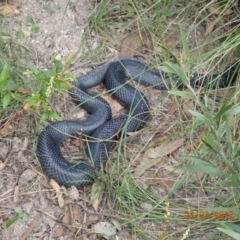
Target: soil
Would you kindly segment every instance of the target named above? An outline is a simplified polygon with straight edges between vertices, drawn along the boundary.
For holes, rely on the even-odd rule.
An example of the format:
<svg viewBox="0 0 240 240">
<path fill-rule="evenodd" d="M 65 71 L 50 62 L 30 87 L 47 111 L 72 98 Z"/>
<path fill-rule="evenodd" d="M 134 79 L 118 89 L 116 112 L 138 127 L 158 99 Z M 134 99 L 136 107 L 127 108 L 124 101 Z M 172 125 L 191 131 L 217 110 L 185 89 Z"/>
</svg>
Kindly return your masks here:
<svg viewBox="0 0 240 240">
<path fill-rule="evenodd" d="M 60 192 L 54 184 L 50 185 L 49 180 L 41 170 L 38 163 L 35 151 L 37 136 L 43 129 L 44 125 L 35 127 L 29 123 L 39 121 L 39 114 L 29 115 L 19 109 L 15 112 L 17 121 L 12 122 L 10 128 L 13 134 L 5 138 L 0 139 L 0 160 L 7 161 L 7 165 L 0 173 L 0 202 L 1 214 L 0 221 L 2 226 L 10 219 L 21 217 L 7 229 L 0 227 L 0 240 L 18 240 L 26 234 L 28 240 L 43 239 L 57 239 L 61 240 L 78 239 L 97 239 L 97 234 L 92 230 L 98 227 L 102 228 L 107 226 L 111 234 L 104 239 L 115 239 L 117 229 L 119 239 L 138 239 L 128 228 L 122 229 L 117 227 L 119 218 L 108 217 L 108 207 L 102 210 L 103 215 L 92 214 L 93 208 L 86 209 L 81 201 L 85 198 L 91 186 L 78 190 L 73 187 L 67 190 L 62 187 Z M 90 70 L 93 65 L 80 66 L 79 61 L 84 57 L 86 52 L 90 52 L 99 46 L 98 38 L 93 36 L 85 40 L 85 30 L 88 18 L 92 12 L 95 1 L 71 1 L 72 5 L 68 1 L 62 0 L 53 1 L 35 0 L 20 0 L 15 2 L 18 7 L 12 14 L 8 16 L 6 25 L 10 36 L 15 38 L 20 31 L 26 36 L 22 39 L 18 39 L 18 43 L 23 46 L 21 54 L 23 61 L 30 66 L 35 66 L 41 70 L 51 68 L 54 57 L 63 60 L 75 55 L 77 60 L 70 68 L 71 73 L 76 76 L 83 74 Z M 154 126 L 149 129 L 149 135 L 130 136 L 130 143 L 132 138 L 139 139 L 146 145 L 153 135 L 160 141 L 161 135 L 165 133 L 164 123 L 179 119 L 178 106 L 173 104 L 171 100 L 167 98 L 168 94 L 141 88 L 149 99 L 153 109 L 156 110 L 159 102 L 164 102 L 169 109 L 162 107 L 152 120 Z M 177 170 L 176 175 L 167 176 L 167 174 L 177 167 L 181 149 L 169 157 L 162 159 L 162 165 L 156 173 L 155 169 L 145 173 L 139 183 L 144 186 L 146 180 L 153 174 L 157 177 L 152 180 L 152 191 L 158 195 L 164 196 L 183 172 Z M 72 106 L 71 99 L 65 94 L 53 96 L 53 107 L 64 119 L 84 116 L 86 113 L 82 110 L 70 116 L 68 109 Z M 211 197 L 206 196 L 206 192 L 200 191 L 185 192 L 183 188 L 174 197 L 176 201 L 189 203 L 189 198 L 197 201 L 196 205 L 211 206 Z M 203 43 L 205 30 L 204 26 L 199 26 L 193 35 L 188 36 L 189 45 L 193 48 L 197 45 Z M 146 222 L 144 226 L 150 231 L 161 231 L 160 227 Z M 111 46 L 109 57 L 116 55 L 120 50 Z M 33 26 L 38 26 L 39 30 L 35 34 L 32 31 Z M 16 205 L 22 209 L 22 213 L 17 213 L 15 209 Z M 162 130 L 157 133 L 153 127 L 157 126 Z M 147 49 L 143 47 L 137 52 L 142 53 Z M 129 155 L 135 154 L 130 146 Z M 183 103 L 184 107 L 188 110 L 189 104 Z M 28 216 L 27 220 L 22 219 L 24 214 Z M 144 203 L 143 208 L 151 207 Z M 201 176 L 194 176 L 196 181 Z M 30 225 L 34 228 L 28 232 Z M 141 164 L 141 158 L 136 164 Z M 60 203 L 64 198 L 64 205 Z M 136 145 L 132 142 L 133 149 Z M 174 142 L 175 146 L 180 142 Z M 98 87 L 96 91 L 102 90 Z M 149 57 L 149 62 L 153 60 Z M 180 53 L 176 50 L 176 54 Z M 222 194 L 226 194 L 223 190 Z"/>
</svg>

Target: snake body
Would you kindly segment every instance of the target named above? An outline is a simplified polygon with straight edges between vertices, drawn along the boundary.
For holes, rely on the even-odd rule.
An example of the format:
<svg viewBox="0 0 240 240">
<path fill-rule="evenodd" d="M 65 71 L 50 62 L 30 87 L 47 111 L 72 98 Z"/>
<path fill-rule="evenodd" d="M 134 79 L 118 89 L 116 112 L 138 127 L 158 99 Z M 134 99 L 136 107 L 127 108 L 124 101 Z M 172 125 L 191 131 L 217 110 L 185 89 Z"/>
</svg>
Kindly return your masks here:
<svg viewBox="0 0 240 240">
<path fill-rule="evenodd" d="M 54 179 L 61 185 L 68 187 L 72 185 L 79 187 L 83 186 L 93 181 L 94 171 L 92 167 L 86 162 L 81 162 L 78 164 L 71 163 L 65 160 L 60 151 L 60 143 L 68 138 L 73 137 L 79 132 L 89 137 L 88 145 L 85 150 L 86 155 L 92 162 L 95 169 L 99 170 L 106 161 L 110 150 L 113 145 L 113 138 L 124 129 L 124 131 L 133 132 L 145 125 L 149 117 L 149 106 L 148 101 L 140 91 L 127 84 L 126 79 L 133 79 L 142 84 L 148 85 L 160 90 L 166 90 L 171 89 L 174 85 L 179 88 L 184 87 L 178 75 L 172 74 L 171 78 L 164 73 L 151 69 L 139 60 L 132 58 L 114 58 L 85 75 L 76 79 L 71 92 L 73 98 L 77 103 L 91 114 L 86 120 L 68 120 L 55 122 L 45 128 L 38 138 L 37 149 L 38 158 L 43 170 L 49 177 Z M 111 110 L 107 102 L 99 96 L 90 95 L 87 91 L 89 88 L 97 85 L 103 82 L 111 94 L 129 110 L 128 114 L 120 116 L 116 118 L 111 118 Z M 217 79 L 212 81 L 211 87 L 225 87 L 234 79 L 237 73 L 239 66 L 235 64 L 220 76 L 212 76 L 212 79 Z M 189 82 L 192 86 L 206 85 L 210 78 L 199 74 L 193 74 Z"/>
</svg>

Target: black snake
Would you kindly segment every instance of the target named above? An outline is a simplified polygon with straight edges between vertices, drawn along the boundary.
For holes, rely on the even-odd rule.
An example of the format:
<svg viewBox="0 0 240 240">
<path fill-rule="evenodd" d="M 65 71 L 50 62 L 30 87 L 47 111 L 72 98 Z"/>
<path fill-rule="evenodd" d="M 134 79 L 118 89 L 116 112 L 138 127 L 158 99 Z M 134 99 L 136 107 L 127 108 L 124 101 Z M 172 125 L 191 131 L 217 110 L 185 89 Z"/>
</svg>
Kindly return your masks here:
<svg viewBox="0 0 240 240">
<path fill-rule="evenodd" d="M 133 79 L 142 84 L 148 85 L 160 90 L 167 90 L 175 86 L 179 88 L 183 87 L 182 82 L 177 74 L 171 74 L 170 78 L 166 73 L 151 69 L 139 60 L 132 58 L 114 58 L 85 75 L 81 77 L 77 78 L 71 91 L 73 98 L 77 103 L 91 114 L 86 120 L 68 120 L 55 122 L 45 128 L 38 138 L 37 149 L 38 158 L 43 169 L 49 177 L 55 179 L 59 184 L 67 187 L 73 185 L 80 187 L 85 185 L 93 181 L 94 173 L 93 168 L 83 161 L 78 164 L 71 163 L 65 160 L 60 151 L 60 143 L 80 132 L 85 136 L 90 136 L 85 152 L 87 157 L 91 160 L 95 169 L 99 170 L 107 159 L 108 153 L 113 144 L 113 138 L 122 130 L 131 132 L 136 131 L 146 123 L 149 117 L 149 107 L 147 99 L 138 90 L 127 84 L 127 79 Z M 212 88 L 228 86 L 235 77 L 239 68 L 239 64 L 235 64 L 220 75 L 214 75 L 212 78 L 197 74 L 193 74 L 189 80 L 190 86 L 196 86 L 210 84 Z M 111 118 L 111 110 L 107 102 L 100 97 L 89 94 L 86 90 L 103 82 L 103 80 L 110 93 L 125 106 L 129 109 L 129 113 L 115 118 Z"/>
</svg>

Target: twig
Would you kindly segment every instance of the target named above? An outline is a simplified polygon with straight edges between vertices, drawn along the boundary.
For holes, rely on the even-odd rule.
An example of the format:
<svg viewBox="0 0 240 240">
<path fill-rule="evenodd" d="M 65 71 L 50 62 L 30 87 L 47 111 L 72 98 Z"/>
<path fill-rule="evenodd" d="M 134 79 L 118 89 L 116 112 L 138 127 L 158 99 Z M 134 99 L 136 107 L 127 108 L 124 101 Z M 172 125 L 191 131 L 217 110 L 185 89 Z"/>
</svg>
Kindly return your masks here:
<svg viewBox="0 0 240 240">
<path fill-rule="evenodd" d="M 68 225 L 64 223 L 60 220 L 49 214 L 40 209 L 36 210 L 39 212 L 40 212 L 54 220 L 55 222 L 64 226 L 74 233 L 76 232 Z"/>
<path fill-rule="evenodd" d="M 37 224 L 40 217 L 40 214 L 38 214 L 31 223 L 29 227 L 22 237 L 21 236 L 20 240 L 24 240 L 28 238 L 29 235 L 32 231 L 36 224 Z"/>
<path fill-rule="evenodd" d="M 115 215 L 106 213 L 103 213 L 97 212 L 93 210 L 88 209 L 85 205 L 80 202 L 77 202 L 79 205 L 80 206 L 87 212 L 91 214 L 102 216 L 113 218 L 119 219 L 120 220 L 127 221 L 128 219 Z"/>
<path fill-rule="evenodd" d="M 11 205 L 0 205 L 0 209 L 1 208 L 13 209 L 17 206 L 15 204 Z"/>
</svg>

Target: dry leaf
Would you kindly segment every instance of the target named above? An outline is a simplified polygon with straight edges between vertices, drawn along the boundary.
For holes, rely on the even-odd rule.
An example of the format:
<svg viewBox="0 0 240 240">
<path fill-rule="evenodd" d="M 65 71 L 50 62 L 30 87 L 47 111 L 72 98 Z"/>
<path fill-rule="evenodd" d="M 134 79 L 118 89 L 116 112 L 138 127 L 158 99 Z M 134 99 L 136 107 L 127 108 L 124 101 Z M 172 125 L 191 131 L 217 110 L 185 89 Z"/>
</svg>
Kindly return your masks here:
<svg viewBox="0 0 240 240">
<path fill-rule="evenodd" d="M 31 237 L 38 237 L 38 238 L 42 237 L 45 233 L 45 231 L 41 231 L 39 232 L 33 233 L 32 232 Z"/>
<path fill-rule="evenodd" d="M 177 45 L 177 44 L 179 41 L 179 39 L 175 37 L 167 37 L 165 41 L 165 45 L 167 48 L 172 47 L 176 45 Z"/>
<path fill-rule="evenodd" d="M 97 184 L 93 184 L 92 187 L 92 192 L 97 192 L 96 194 L 92 194 L 91 197 L 91 203 L 95 211 L 98 211 L 98 207 L 102 200 L 103 195 L 103 191 L 102 190 L 99 194 L 99 191 L 94 191 L 95 188 L 98 188 L 98 185 Z"/>
<path fill-rule="evenodd" d="M 97 222 L 99 220 L 99 216 L 94 214 L 89 214 L 87 218 L 87 223 L 90 225 Z"/>
<path fill-rule="evenodd" d="M 161 144 L 157 147 L 156 148 L 152 148 L 146 151 L 140 161 L 141 161 L 141 165 L 140 166 L 136 168 L 134 175 L 135 177 L 139 177 L 148 169 L 158 164 L 162 161 L 162 157 L 167 155 L 175 151 L 184 143 L 185 139 L 186 138 L 181 138 L 171 142 L 165 142 Z M 152 159 L 154 160 L 149 160 Z"/>
<path fill-rule="evenodd" d="M 150 183 L 151 185 L 155 185 L 155 184 L 160 186 L 166 189 L 168 189 L 172 188 L 175 183 L 174 181 L 162 179 L 163 178 L 155 178 L 151 180 Z"/>
<path fill-rule="evenodd" d="M 59 184 L 54 180 L 52 178 L 50 181 L 50 184 L 56 192 L 57 197 L 58 199 L 58 203 L 60 207 L 63 207 L 64 205 L 64 201 L 62 192 L 61 192 Z"/>
<path fill-rule="evenodd" d="M 22 30 L 22 34 L 23 33 L 25 37 L 30 37 L 31 36 L 31 32 L 26 30 Z"/>
<path fill-rule="evenodd" d="M 39 183 L 38 191 L 40 203 L 42 207 L 46 207 L 47 205 L 46 200 L 43 194 L 41 187 L 41 186 Z"/>
<path fill-rule="evenodd" d="M 12 115 L 10 119 L 8 120 L 0 131 L 0 135 L 3 137 L 12 136 L 13 134 L 13 132 L 9 131 L 13 128 L 12 127 L 10 123 L 17 119 L 18 117 L 22 115 L 24 111 L 23 110 L 23 109 L 20 110 L 16 112 L 16 113 Z"/>
<path fill-rule="evenodd" d="M 12 130 L 11 132 L 12 126 L 9 122 L 7 123 L 6 123 L 2 129 L 0 131 L 0 135 L 3 137 L 8 137 L 13 135 L 13 134 Z"/>
<path fill-rule="evenodd" d="M 65 205 L 70 204 L 74 204 L 75 201 L 74 200 L 67 196 L 66 196 L 65 192 L 66 193 L 64 190 L 64 196 L 65 194 L 64 201 Z"/>
<path fill-rule="evenodd" d="M 84 213 L 81 209 L 79 205 L 75 203 L 72 208 L 73 217 L 74 221 L 78 221 L 76 222 L 82 223 L 84 218 Z"/>
<path fill-rule="evenodd" d="M 15 11 L 17 6 L 16 3 L 11 2 L 3 6 L 0 6 L 0 15 L 6 15 Z"/>
<path fill-rule="evenodd" d="M 6 163 L 4 162 L 0 162 L 0 171 L 4 169 L 6 167 Z"/>
<path fill-rule="evenodd" d="M 20 93 L 24 94 L 28 94 L 29 93 L 28 90 L 22 87 L 19 87 L 17 91 Z"/>
<path fill-rule="evenodd" d="M 31 109 L 31 105 L 27 103 L 26 103 L 23 108 L 26 112 L 27 111 Z"/>
<path fill-rule="evenodd" d="M 71 187 L 68 193 L 68 197 L 69 197 L 74 200 L 78 200 L 79 198 L 79 194 L 78 190 L 75 186 L 71 186 Z"/>
<path fill-rule="evenodd" d="M 206 26 L 206 30 L 204 34 L 204 36 L 208 36 L 213 30 L 215 25 L 216 25 L 218 21 L 216 21 L 210 22 L 207 18 Z"/>
<path fill-rule="evenodd" d="M 111 108 L 112 112 L 113 115 L 120 111 L 122 108 L 123 110 L 123 106 L 113 99 L 112 97 L 108 96 L 102 96 L 102 98 L 104 98 L 109 104 Z"/>
<path fill-rule="evenodd" d="M 53 236 L 55 238 L 62 236 L 63 236 L 64 232 L 65 234 L 66 228 L 65 226 L 59 226 L 61 227 L 57 228 Z"/>
<path fill-rule="evenodd" d="M 63 236 L 64 232 L 65 234 L 66 228 L 66 227 L 62 225 L 63 226 L 61 226 L 58 228 L 56 230 L 54 234 L 54 238 L 58 237 Z M 62 221 L 62 223 L 67 224 L 71 223 L 70 222 L 70 213 L 68 210 L 67 212 L 63 218 Z"/>
<path fill-rule="evenodd" d="M 14 201 L 13 199 L 14 203 L 17 203 L 19 200 L 19 185 L 16 185 L 14 191 Z"/>
<path fill-rule="evenodd" d="M 142 31 L 139 33 L 140 32 L 135 32 L 128 35 L 128 36 L 123 39 L 120 54 L 121 56 L 134 57 L 135 54 L 137 49 L 141 46 L 142 46 L 143 41 L 147 39 L 147 34 L 144 32 L 146 31 Z"/>
<path fill-rule="evenodd" d="M 192 102 L 193 101 L 185 101 L 182 106 L 184 112 L 189 119 L 191 119 L 193 115 L 188 111 L 192 109 L 193 109 Z"/>
<path fill-rule="evenodd" d="M 94 232 L 103 236 L 103 238 L 108 239 L 113 236 L 117 233 L 115 226 L 114 227 L 111 223 L 107 222 L 100 222 L 96 223 L 93 227 Z"/>
<path fill-rule="evenodd" d="M 84 142 L 80 139 L 78 138 L 74 138 L 72 139 L 71 140 L 71 144 L 72 144 L 77 147 L 83 147 L 83 144 L 80 143 Z"/>
<path fill-rule="evenodd" d="M 69 224 L 70 222 L 70 211 L 68 210 L 64 217 L 63 216 L 62 223 Z"/>
</svg>

